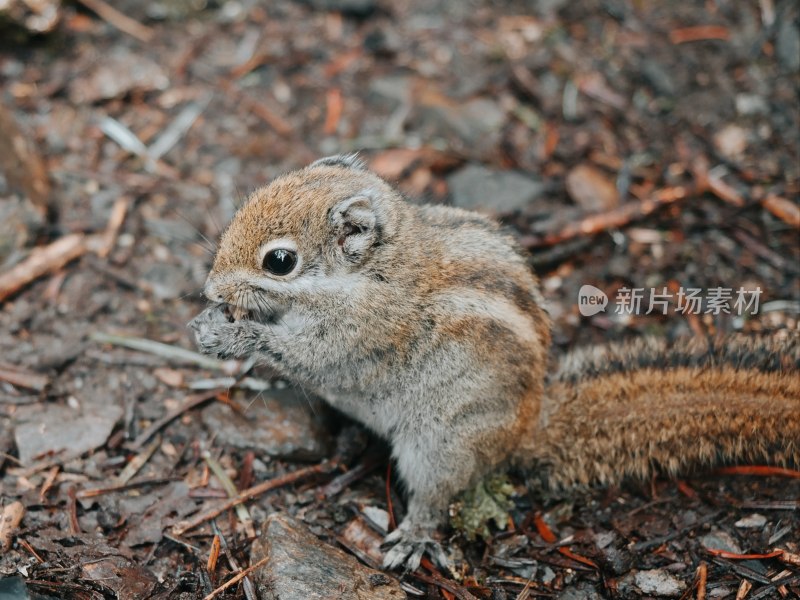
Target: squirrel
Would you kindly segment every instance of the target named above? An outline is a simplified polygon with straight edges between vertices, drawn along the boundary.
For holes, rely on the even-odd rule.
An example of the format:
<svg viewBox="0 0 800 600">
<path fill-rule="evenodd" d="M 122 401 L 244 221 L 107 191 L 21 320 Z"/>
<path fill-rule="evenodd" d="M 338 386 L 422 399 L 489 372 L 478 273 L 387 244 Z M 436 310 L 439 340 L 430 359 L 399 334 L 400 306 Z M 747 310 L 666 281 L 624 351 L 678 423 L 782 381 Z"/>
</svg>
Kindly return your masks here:
<svg viewBox="0 0 800 600">
<path fill-rule="evenodd" d="M 669 474 L 722 462 L 767 461 L 782 465 L 800 465 L 800 344 L 796 335 L 777 339 L 743 337 L 675 345 L 648 339 L 572 352 L 555 368 L 550 355 L 550 322 L 536 276 L 515 240 L 490 218 L 454 207 L 412 204 L 353 154 L 321 158 L 306 168 L 280 176 L 248 198 L 224 231 L 203 291 L 211 304 L 190 323 L 200 351 L 221 357 L 254 357 L 291 381 L 316 392 L 333 406 L 388 440 L 396 466 L 409 494 L 406 517 L 385 539 L 385 568 L 416 568 L 425 552 L 443 566 L 448 561 L 434 534 L 445 518 L 450 499 L 495 469 L 511 467 L 531 470 L 554 487 L 613 483 L 627 477 L 644 478 L 658 471 Z"/>
</svg>

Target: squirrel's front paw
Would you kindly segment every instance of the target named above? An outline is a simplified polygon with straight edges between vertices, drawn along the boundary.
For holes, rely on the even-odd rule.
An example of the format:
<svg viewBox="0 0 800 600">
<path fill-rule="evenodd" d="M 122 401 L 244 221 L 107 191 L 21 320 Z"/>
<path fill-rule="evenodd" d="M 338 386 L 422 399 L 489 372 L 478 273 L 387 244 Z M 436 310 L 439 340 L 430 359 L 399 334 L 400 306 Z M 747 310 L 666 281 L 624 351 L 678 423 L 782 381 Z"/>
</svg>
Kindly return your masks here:
<svg viewBox="0 0 800 600">
<path fill-rule="evenodd" d="M 434 539 L 432 530 L 407 524 L 403 522 L 396 530 L 386 536 L 381 547 L 389 547 L 383 561 L 383 567 L 387 569 L 396 569 L 402 567 L 409 571 L 414 571 L 419 565 L 423 555 L 427 554 L 440 568 L 449 569 L 447 556 L 438 541 Z"/>
<path fill-rule="evenodd" d="M 259 334 L 256 323 L 246 320 L 233 321 L 223 305 L 214 305 L 205 310 L 190 321 L 189 326 L 194 332 L 197 346 L 202 353 L 212 355 L 222 359 L 237 358 L 251 355 L 258 350 Z"/>
</svg>

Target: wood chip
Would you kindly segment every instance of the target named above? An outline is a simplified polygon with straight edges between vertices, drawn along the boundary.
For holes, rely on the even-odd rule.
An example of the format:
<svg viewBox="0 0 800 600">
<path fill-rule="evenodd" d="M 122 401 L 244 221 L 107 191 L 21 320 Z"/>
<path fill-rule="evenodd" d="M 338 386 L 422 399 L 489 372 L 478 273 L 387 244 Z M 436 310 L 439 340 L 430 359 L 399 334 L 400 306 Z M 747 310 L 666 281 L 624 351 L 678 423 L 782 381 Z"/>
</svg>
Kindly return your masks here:
<svg viewBox="0 0 800 600">
<path fill-rule="evenodd" d="M 770 194 L 761 202 L 763 207 L 776 216 L 795 228 L 800 229 L 800 206 L 793 202 L 787 199 L 774 194 Z"/>
<path fill-rule="evenodd" d="M 101 0 L 79 0 L 80 3 L 94 12 L 101 18 L 119 30 L 141 41 L 146 43 L 151 41 L 155 33 L 153 29 L 142 24 L 127 16 L 112 6 Z"/>
<path fill-rule="evenodd" d="M 751 583 L 745 579 L 743 579 L 740 584 L 739 588 L 738 588 L 735 600 L 743 600 L 747 595 L 752 587 Z"/>
<path fill-rule="evenodd" d="M 15 501 L 5 506 L 0 514 L 0 547 L 4 552 L 10 549 L 13 537 L 24 515 L 25 511 L 23 504 L 19 501 Z"/>
<path fill-rule="evenodd" d="M 0 381 L 4 381 L 18 387 L 21 387 L 39 392 L 43 391 L 49 383 L 49 377 L 8 364 L 4 363 L 0 363 Z"/>
</svg>

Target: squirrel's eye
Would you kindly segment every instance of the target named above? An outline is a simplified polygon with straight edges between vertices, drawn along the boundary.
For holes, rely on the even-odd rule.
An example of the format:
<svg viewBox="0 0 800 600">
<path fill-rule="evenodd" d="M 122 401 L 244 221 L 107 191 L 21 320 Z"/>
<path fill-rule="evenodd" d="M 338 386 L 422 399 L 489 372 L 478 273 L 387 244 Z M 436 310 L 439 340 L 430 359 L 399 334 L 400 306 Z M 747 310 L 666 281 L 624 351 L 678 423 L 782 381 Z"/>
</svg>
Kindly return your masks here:
<svg viewBox="0 0 800 600">
<path fill-rule="evenodd" d="M 295 267 L 297 263 L 297 255 L 295 251 L 284 249 L 274 249 L 265 254 L 262 265 L 264 269 L 273 274 L 282 276 L 290 273 Z"/>
</svg>

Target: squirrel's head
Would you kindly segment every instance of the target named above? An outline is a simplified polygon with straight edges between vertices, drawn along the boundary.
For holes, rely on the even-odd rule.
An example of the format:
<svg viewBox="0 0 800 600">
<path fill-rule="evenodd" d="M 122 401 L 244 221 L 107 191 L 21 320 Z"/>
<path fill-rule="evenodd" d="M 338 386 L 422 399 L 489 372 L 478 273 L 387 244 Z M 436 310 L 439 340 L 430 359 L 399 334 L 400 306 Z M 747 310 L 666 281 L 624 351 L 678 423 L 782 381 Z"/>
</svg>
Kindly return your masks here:
<svg viewBox="0 0 800 600">
<path fill-rule="evenodd" d="M 393 230 L 393 215 L 402 201 L 394 190 L 375 174 L 370 172 L 355 155 L 341 155 L 321 159 L 305 168 L 279 177 L 267 186 L 255 192 L 238 211 L 222 236 L 213 265 L 203 291 L 211 301 L 225 303 L 242 310 L 271 315 L 287 308 L 294 302 L 356 287 L 358 283 L 357 275 L 369 269 L 369 264 Z"/>
</svg>

